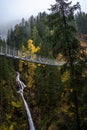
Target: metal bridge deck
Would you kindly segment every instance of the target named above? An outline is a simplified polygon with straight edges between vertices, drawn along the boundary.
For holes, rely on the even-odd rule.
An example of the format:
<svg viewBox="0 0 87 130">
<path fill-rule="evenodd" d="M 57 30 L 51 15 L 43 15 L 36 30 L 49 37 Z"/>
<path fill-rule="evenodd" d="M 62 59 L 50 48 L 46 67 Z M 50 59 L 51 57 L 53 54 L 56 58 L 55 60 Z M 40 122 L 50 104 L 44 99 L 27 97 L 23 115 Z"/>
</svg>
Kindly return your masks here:
<svg viewBox="0 0 87 130">
<path fill-rule="evenodd" d="M 8 57 L 17 59 L 22 60 L 29 62 L 37 63 L 38 64 L 42 64 L 56 66 L 60 66 L 64 64 L 66 62 L 62 61 L 58 61 L 54 59 L 50 59 L 39 56 L 35 54 L 31 54 L 28 52 L 29 53 L 26 52 L 25 54 L 21 51 L 14 48 L 12 49 L 11 47 L 5 46 L 7 47 L 0 46 L 0 55 L 2 55 Z M 20 51 L 20 55 L 19 53 Z"/>
</svg>

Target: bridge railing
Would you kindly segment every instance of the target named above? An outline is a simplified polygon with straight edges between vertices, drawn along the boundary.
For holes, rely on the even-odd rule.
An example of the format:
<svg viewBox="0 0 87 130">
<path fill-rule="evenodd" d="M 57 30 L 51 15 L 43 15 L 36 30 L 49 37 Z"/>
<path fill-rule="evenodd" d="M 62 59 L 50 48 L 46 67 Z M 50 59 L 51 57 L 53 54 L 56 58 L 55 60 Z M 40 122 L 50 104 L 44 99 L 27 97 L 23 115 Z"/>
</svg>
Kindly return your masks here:
<svg viewBox="0 0 87 130">
<path fill-rule="evenodd" d="M 11 46 L 4 45 L 0 45 L 0 55 L 4 55 L 10 57 L 16 58 L 21 60 L 30 61 L 28 62 L 33 62 L 41 64 L 45 64 L 59 66 L 64 64 L 64 62 L 61 62 L 54 59 L 50 59 L 39 56 L 35 54 L 29 53 L 27 50 L 26 53 L 21 50 L 19 50 L 15 48 L 9 47 Z"/>
</svg>

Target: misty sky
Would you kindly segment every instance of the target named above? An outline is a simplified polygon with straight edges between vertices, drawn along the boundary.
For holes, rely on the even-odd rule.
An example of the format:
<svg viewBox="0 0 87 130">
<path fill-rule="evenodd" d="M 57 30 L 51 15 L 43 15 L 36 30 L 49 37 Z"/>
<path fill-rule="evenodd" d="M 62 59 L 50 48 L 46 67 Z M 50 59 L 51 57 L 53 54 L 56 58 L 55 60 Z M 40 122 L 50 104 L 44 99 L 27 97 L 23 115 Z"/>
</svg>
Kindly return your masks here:
<svg viewBox="0 0 87 130">
<path fill-rule="evenodd" d="M 0 24 L 4 24 L 11 21 L 20 19 L 24 17 L 24 18 L 28 18 L 32 15 L 36 15 L 40 12 L 46 11 L 46 13 L 49 7 L 50 9 L 50 5 L 55 3 L 55 0 L 0 0 Z M 78 1 L 79 2 L 80 2 L 82 8 L 82 12 L 83 11 L 87 12 L 87 0 L 72 0 L 74 3 Z"/>
</svg>

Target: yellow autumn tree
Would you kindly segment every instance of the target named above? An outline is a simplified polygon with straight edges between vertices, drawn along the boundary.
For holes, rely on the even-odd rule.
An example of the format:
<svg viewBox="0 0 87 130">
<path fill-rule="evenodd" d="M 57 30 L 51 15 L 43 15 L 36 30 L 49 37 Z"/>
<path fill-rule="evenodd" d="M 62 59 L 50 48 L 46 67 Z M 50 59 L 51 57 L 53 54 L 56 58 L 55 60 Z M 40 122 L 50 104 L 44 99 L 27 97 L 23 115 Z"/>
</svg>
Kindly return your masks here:
<svg viewBox="0 0 87 130">
<path fill-rule="evenodd" d="M 34 63 L 29 63 L 28 61 L 28 70 L 27 71 L 29 76 L 28 81 L 27 87 L 28 85 L 28 87 L 32 87 L 34 84 L 34 77 L 36 66 Z M 33 42 L 33 40 L 29 39 L 28 42 L 28 52 L 32 54 L 33 54 L 37 53 L 40 49 L 40 47 L 36 47 Z"/>
<path fill-rule="evenodd" d="M 28 49 L 30 53 L 37 53 L 40 49 L 39 45 L 38 47 L 35 47 L 34 43 L 33 45 L 33 40 L 29 39 L 28 42 Z"/>
<path fill-rule="evenodd" d="M 30 89 L 33 85 L 34 87 L 34 78 L 36 66 L 34 63 L 27 62 L 25 61 L 21 61 L 20 59 L 19 66 L 19 70 L 22 74 L 23 71 L 24 78 L 28 79 L 27 80 L 27 84 L 26 84 Z M 35 55 L 33 54 L 36 54 L 40 49 L 39 45 L 37 48 L 34 44 L 33 41 L 33 40 L 29 39 L 28 41 L 28 45 L 26 49 L 24 45 L 22 47 L 22 57 L 25 58 L 27 54 L 28 56 L 29 54 L 33 56 Z M 27 67 L 27 74 L 26 71 L 24 69 L 24 65 L 26 69 Z"/>
</svg>

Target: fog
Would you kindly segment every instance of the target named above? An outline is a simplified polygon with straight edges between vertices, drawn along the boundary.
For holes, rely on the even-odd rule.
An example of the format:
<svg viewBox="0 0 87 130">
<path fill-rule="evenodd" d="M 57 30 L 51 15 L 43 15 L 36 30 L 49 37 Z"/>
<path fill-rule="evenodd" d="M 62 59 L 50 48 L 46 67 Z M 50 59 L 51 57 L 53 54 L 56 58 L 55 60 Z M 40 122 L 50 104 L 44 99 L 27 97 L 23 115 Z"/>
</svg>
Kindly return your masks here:
<svg viewBox="0 0 87 130">
<path fill-rule="evenodd" d="M 7 30 L 12 27 L 16 24 L 20 22 L 18 21 L 21 21 L 22 18 L 28 19 L 31 15 L 35 15 L 34 16 L 38 14 L 40 12 L 47 11 L 45 12 L 49 13 L 48 9 L 51 7 L 50 5 L 55 3 L 55 0 L 42 0 L 44 1 L 40 0 L 0 0 L 0 35 L 2 35 L 2 37 L 6 37 Z M 87 12 L 87 1 L 85 0 L 72 0 L 73 3 L 77 3 L 75 2 L 79 1 L 81 5 L 82 11 Z"/>
</svg>

